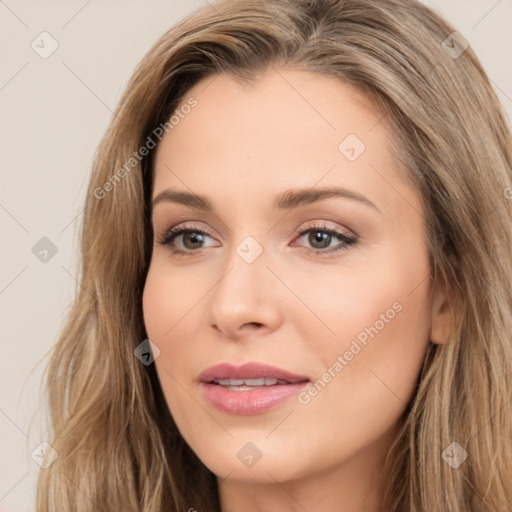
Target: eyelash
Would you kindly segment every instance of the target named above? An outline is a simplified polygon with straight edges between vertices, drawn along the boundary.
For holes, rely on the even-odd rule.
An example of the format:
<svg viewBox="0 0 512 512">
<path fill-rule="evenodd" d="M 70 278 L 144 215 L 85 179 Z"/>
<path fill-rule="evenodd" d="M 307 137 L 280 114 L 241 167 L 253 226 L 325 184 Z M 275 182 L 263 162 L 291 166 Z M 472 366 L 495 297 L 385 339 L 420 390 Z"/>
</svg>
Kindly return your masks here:
<svg viewBox="0 0 512 512">
<path fill-rule="evenodd" d="M 297 231 L 296 236 L 300 238 L 311 231 L 317 231 L 325 233 L 341 240 L 342 245 L 327 250 L 315 249 L 301 246 L 298 248 L 308 253 L 315 253 L 322 256 L 346 250 L 351 246 L 356 244 L 358 239 L 347 234 L 329 227 L 324 223 L 322 226 L 314 225 L 305 226 L 305 228 Z M 207 232 L 193 226 L 176 226 L 169 229 L 163 235 L 157 242 L 162 245 L 168 245 L 172 253 L 179 256 L 191 256 L 199 253 L 200 249 L 195 251 L 184 251 L 175 247 L 172 244 L 177 237 L 182 234 L 193 233 L 209 236 Z"/>
</svg>

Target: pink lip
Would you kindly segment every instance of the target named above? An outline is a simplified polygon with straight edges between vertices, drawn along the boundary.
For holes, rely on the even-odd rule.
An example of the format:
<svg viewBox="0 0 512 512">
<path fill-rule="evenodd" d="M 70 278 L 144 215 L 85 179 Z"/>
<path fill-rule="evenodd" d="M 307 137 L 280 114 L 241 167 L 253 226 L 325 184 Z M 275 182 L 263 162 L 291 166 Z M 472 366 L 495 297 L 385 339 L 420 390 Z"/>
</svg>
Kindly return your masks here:
<svg viewBox="0 0 512 512">
<path fill-rule="evenodd" d="M 251 362 L 238 367 L 225 363 L 213 366 L 202 372 L 199 378 L 206 398 L 212 405 L 223 412 L 232 414 L 247 415 L 264 412 L 279 405 L 302 390 L 310 381 L 309 377 L 297 375 L 276 367 L 255 362 Z M 273 378 L 287 382 L 287 384 L 280 384 L 239 391 L 229 389 L 213 382 L 214 379 L 256 379 L 258 378 Z"/>
<path fill-rule="evenodd" d="M 236 366 L 226 363 L 219 364 L 211 367 L 200 374 L 199 381 L 207 383 L 217 379 L 223 379 L 227 378 L 236 379 L 250 379 L 266 377 L 267 378 L 274 378 L 292 383 L 308 380 L 310 379 L 305 376 L 296 375 L 277 367 L 255 362 L 249 362 L 240 366 Z"/>
</svg>

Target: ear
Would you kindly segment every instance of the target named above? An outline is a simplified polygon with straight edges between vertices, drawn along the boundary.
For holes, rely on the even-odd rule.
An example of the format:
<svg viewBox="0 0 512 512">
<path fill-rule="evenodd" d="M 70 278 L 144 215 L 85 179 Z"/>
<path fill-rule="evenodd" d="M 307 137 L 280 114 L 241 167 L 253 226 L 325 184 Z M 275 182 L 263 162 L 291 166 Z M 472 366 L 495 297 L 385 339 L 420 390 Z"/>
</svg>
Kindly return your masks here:
<svg viewBox="0 0 512 512">
<path fill-rule="evenodd" d="M 438 283 L 434 288 L 432 295 L 431 306 L 431 320 L 430 341 L 435 344 L 444 344 L 448 343 L 453 334 L 455 325 L 454 320 L 454 305 L 448 293 L 448 288 L 445 284 Z"/>
</svg>

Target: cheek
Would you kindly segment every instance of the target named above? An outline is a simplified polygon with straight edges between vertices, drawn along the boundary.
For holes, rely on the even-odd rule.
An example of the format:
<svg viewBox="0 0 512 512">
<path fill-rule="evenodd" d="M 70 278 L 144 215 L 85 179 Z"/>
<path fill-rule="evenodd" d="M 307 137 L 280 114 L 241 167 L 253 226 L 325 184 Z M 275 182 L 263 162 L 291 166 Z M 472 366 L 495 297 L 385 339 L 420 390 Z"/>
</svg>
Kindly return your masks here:
<svg viewBox="0 0 512 512">
<path fill-rule="evenodd" d="M 301 301 L 297 302 L 293 311 L 289 310 L 290 323 L 296 326 L 298 337 L 305 344 L 302 348 L 306 353 L 312 350 L 319 355 L 326 366 L 356 343 L 361 346 L 361 354 L 388 350 L 392 354 L 397 350 L 421 349 L 414 341 L 419 340 L 423 346 L 428 333 L 429 319 L 429 285 L 427 264 L 418 257 L 413 265 L 403 257 L 385 252 L 379 260 L 387 264 L 359 263 L 316 272 L 313 278 L 298 279 L 290 273 L 284 278 L 294 283 L 294 291 Z"/>
<path fill-rule="evenodd" d="M 160 257 L 151 263 L 146 280 L 143 293 L 143 316 L 148 336 L 156 343 L 171 339 L 173 333 L 177 327 L 183 327 L 181 323 L 189 313 L 200 301 L 205 292 L 205 287 L 195 282 L 193 276 L 175 269 L 170 270 L 164 262 L 160 262 Z"/>
<path fill-rule="evenodd" d="M 199 336 L 183 331 L 192 325 L 196 325 L 198 311 L 197 306 L 205 290 L 190 285 L 190 276 L 186 279 L 183 272 L 171 271 L 163 265 L 152 262 L 145 283 L 142 300 L 144 322 L 148 338 L 159 347 L 160 354 L 155 363 L 157 373 L 168 408 L 184 437 L 190 442 L 187 433 L 193 430 L 195 421 L 194 401 L 191 401 L 190 396 L 184 389 L 189 386 L 197 368 L 189 365 L 190 361 L 188 355 L 199 352 L 201 347 L 194 348 L 199 341 Z M 196 358 L 192 363 L 197 364 Z"/>
<path fill-rule="evenodd" d="M 371 439 L 390 428 L 403 412 L 414 391 L 427 346 L 430 323 L 429 306 L 430 284 L 426 260 L 389 256 L 381 261 L 395 262 L 379 266 L 345 270 L 344 274 L 317 282 L 327 293 L 315 295 L 314 304 L 325 322 L 335 334 L 329 333 L 321 338 L 309 331 L 309 351 L 319 355 L 315 383 L 302 398 L 306 417 L 326 416 L 326 425 L 332 425 L 333 434 L 342 422 L 347 433 Z"/>
</svg>

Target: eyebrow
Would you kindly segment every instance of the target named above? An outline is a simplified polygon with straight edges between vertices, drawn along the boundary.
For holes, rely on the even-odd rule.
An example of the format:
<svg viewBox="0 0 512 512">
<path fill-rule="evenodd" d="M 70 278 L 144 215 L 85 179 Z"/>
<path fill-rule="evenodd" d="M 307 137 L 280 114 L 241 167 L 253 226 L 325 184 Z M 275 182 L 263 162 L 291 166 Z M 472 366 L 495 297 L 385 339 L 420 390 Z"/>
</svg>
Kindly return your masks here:
<svg viewBox="0 0 512 512">
<path fill-rule="evenodd" d="M 356 201 L 366 205 L 380 212 L 379 208 L 371 201 L 363 195 L 359 193 L 345 188 L 333 187 L 327 187 L 325 188 L 303 189 L 293 189 L 285 191 L 276 197 L 273 204 L 274 209 L 291 209 L 314 203 L 321 200 L 333 197 L 340 197 Z M 171 202 L 183 205 L 199 210 L 213 213 L 214 207 L 207 197 L 183 191 L 167 189 L 158 194 L 153 200 L 152 207 L 161 202 Z"/>
</svg>

